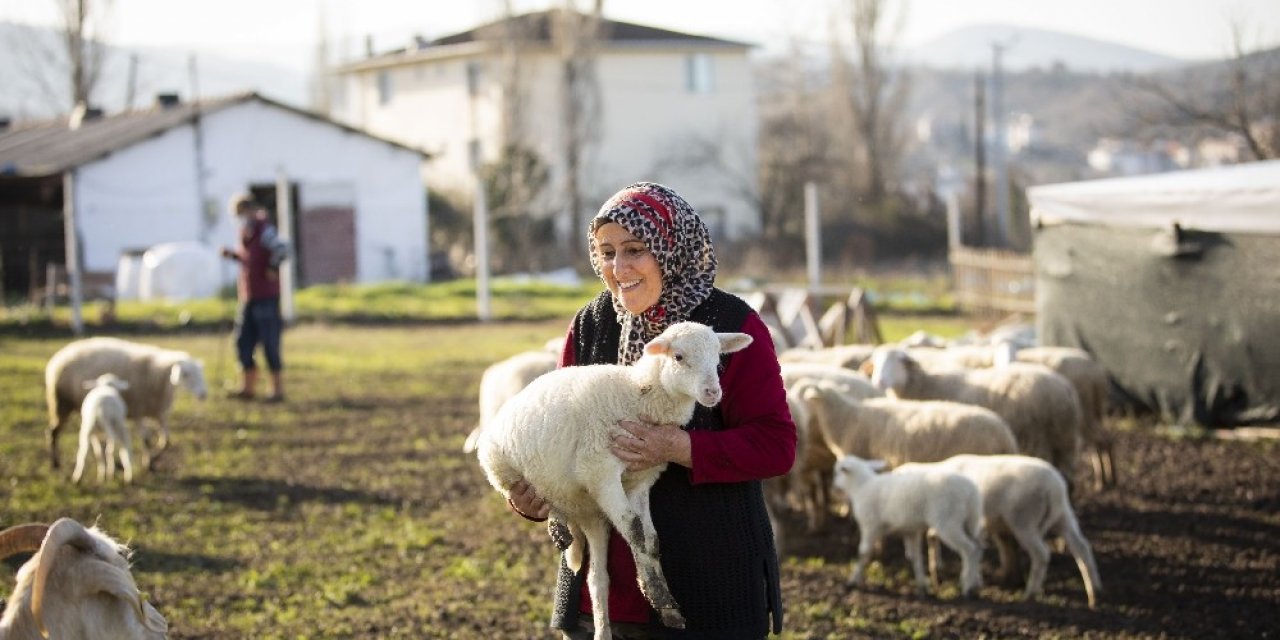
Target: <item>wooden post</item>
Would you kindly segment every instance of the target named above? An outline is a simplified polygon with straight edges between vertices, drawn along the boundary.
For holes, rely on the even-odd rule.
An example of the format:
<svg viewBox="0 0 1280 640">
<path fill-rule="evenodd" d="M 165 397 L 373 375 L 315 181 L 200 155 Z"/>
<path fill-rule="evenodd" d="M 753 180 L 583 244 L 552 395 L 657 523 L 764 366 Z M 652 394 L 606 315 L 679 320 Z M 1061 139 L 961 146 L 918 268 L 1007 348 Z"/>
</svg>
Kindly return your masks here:
<svg viewBox="0 0 1280 640">
<path fill-rule="evenodd" d="M 811 291 L 820 286 L 821 274 L 821 252 L 818 193 L 815 182 L 807 182 L 804 187 L 804 209 L 808 284 Z"/>
<path fill-rule="evenodd" d="M 487 199 L 484 182 L 477 170 L 476 179 L 474 214 L 473 219 L 477 313 L 477 318 L 481 321 L 486 322 L 492 319 L 491 303 L 488 234 L 488 220 Z"/>
<path fill-rule="evenodd" d="M 68 169 L 63 175 L 63 194 L 64 240 L 66 255 L 66 265 L 69 283 L 69 300 L 71 315 L 71 328 L 75 336 L 83 335 L 81 266 L 79 256 L 78 227 L 76 215 L 75 180 L 76 168 Z M 56 286 L 56 282 L 46 283 L 50 286 Z"/>
</svg>

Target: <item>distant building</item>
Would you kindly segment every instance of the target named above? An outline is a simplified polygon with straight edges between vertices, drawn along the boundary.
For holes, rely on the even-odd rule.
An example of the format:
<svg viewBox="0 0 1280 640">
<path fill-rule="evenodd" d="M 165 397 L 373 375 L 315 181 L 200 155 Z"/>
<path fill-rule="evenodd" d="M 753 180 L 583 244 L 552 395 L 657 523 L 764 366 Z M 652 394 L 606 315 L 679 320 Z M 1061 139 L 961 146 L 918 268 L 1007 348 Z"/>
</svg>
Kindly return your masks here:
<svg viewBox="0 0 1280 640">
<path fill-rule="evenodd" d="M 1087 155 L 1088 166 L 1099 174 L 1105 176 L 1126 176 L 1164 172 L 1180 168 L 1177 159 L 1181 149 L 1180 145 L 1164 141 L 1146 143 L 1110 138 L 1104 138 L 1099 140 Z"/>
<path fill-rule="evenodd" d="M 474 165 L 497 162 L 512 143 L 534 153 L 549 177 L 537 201 L 528 203 L 527 213 L 552 217 L 561 236 L 577 240 L 582 230 L 569 230 L 566 191 L 564 67 L 553 38 L 561 12 L 555 10 L 522 15 L 430 41 L 417 39 L 406 48 L 349 63 L 338 70 L 343 86 L 336 116 L 353 125 L 432 153 L 428 170 L 434 190 L 470 196 L 474 189 Z M 749 196 L 756 190 L 756 115 L 748 44 L 610 20 L 601 20 L 594 72 L 599 88 L 595 134 L 585 146 L 580 178 L 584 221 L 614 191 L 638 179 L 664 182 L 679 191 L 706 219 L 716 238 L 737 238 L 758 233 L 761 219 Z"/>
<path fill-rule="evenodd" d="M 151 108 L 107 116 L 91 111 L 72 118 L 0 129 L 0 252 L 3 256 L 4 292 L 21 293 L 42 285 L 46 265 L 65 261 L 64 176 L 71 175 L 83 271 L 102 275 L 114 272 L 121 259 L 161 243 L 196 242 L 215 248 L 235 243 L 236 227 L 225 206 L 232 194 L 249 190 L 274 210 L 277 180 L 283 173 L 290 186 L 294 226 L 292 232 L 299 285 L 333 282 L 424 281 L 428 276 L 426 195 L 419 175 L 424 153 L 252 93 L 186 104 L 168 95 Z"/>
</svg>

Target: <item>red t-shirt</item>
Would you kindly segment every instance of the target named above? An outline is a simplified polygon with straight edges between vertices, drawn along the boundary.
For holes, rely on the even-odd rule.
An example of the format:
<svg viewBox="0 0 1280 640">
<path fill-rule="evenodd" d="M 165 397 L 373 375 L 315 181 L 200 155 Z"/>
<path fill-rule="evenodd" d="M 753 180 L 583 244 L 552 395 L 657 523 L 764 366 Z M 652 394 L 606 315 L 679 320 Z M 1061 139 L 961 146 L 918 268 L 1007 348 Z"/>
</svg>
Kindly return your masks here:
<svg viewBox="0 0 1280 640">
<path fill-rule="evenodd" d="M 690 430 L 692 469 L 687 470 L 692 484 L 740 482 L 770 478 L 788 473 L 794 461 L 796 441 L 795 427 L 789 412 L 773 342 L 766 326 L 757 314 L 751 312 L 740 331 L 752 335 L 753 341 L 747 348 L 732 355 L 720 380 L 723 392 L 720 408 L 725 429 L 718 431 Z M 633 556 L 624 538 L 615 531 L 611 531 L 607 567 L 610 577 L 609 614 L 612 622 L 647 623 L 650 619 L 650 605 L 640 590 Z M 560 363 L 561 367 L 575 364 L 574 339 L 571 329 Z M 589 589 L 582 589 L 581 613 L 591 613 Z"/>
</svg>

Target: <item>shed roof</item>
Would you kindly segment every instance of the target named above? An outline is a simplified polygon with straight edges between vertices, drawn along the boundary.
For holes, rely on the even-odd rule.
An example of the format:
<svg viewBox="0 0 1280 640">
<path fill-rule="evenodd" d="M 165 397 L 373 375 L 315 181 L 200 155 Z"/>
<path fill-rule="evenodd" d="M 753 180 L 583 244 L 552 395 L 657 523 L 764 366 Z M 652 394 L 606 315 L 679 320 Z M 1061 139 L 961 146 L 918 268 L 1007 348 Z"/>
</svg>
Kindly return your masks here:
<svg viewBox="0 0 1280 640">
<path fill-rule="evenodd" d="M 1033 225 L 1072 223 L 1136 227 L 1168 227 L 1176 222 L 1181 228 L 1214 231 L 1256 233 L 1280 233 L 1280 159 L 1239 165 L 1173 172 L 1145 176 L 1106 179 L 1036 186 L 1027 189 Z"/>
<path fill-rule="evenodd" d="M 217 112 L 232 106 L 257 101 L 425 156 L 425 152 L 334 121 L 322 115 L 269 99 L 254 92 L 247 92 L 224 97 L 181 103 L 167 107 L 160 106 L 108 115 L 84 121 L 78 128 L 70 129 L 66 118 L 15 126 L 0 132 L 0 177 L 9 176 L 36 177 L 54 175 L 104 157 L 112 153 L 159 135 L 173 128 L 191 123 L 201 116 Z"/>
</svg>

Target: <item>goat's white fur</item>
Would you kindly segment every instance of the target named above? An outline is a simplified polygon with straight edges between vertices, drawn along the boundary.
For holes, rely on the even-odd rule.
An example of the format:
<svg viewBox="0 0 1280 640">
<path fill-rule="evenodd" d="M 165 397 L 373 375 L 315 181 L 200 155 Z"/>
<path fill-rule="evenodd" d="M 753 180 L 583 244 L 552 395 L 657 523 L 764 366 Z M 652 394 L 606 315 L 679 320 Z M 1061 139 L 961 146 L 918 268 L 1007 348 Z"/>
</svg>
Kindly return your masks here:
<svg viewBox="0 0 1280 640">
<path fill-rule="evenodd" d="M 17 583 L 0 620 L 0 640 L 156 640 L 166 638 L 167 622 L 141 594 L 129 570 L 128 549 L 95 527 L 87 529 L 71 518 L 61 518 L 50 526 L 26 525 L 0 532 L 0 558 L 21 551 L 37 552 L 17 571 Z"/>
<path fill-rule="evenodd" d="M 683 627 L 684 620 L 666 584 L 658 558 L 658 540 L 649 512 L 649 489 L 667 465 L 632 472 L 609 450 L 613 436 L 622 432 L 617 423 L 628 419 L 677 428 L 690 420 L 696 404 L 712 407 L 722 399 L 717 370 L 721 354 L 740 350 L 751 343 L 750 335 L 738 333 L 718 334 L 703 324 L 684 322 L 674 324 L 646 345 L 644 355 L 631 366 L 602 364 L 563 368 L 542 375 L 505 403 L 492 422 L 483 428 L 478 449 L 479 459 L 491 484 L 507 498 L 514 483 L 527 480 L 552 507 L 552 518 L 568 524 L 575 540 L 566 551 L 566 563 L 577 572 L 584 562 L 584 542 L 592 557 L 588 572 L 597 640 L 611 638 L 608 622 L 608 578 L 605 562 L 609 524 L 626 539 L 635 557 L 641 589 L 668 626 Z"/>
</svg>

